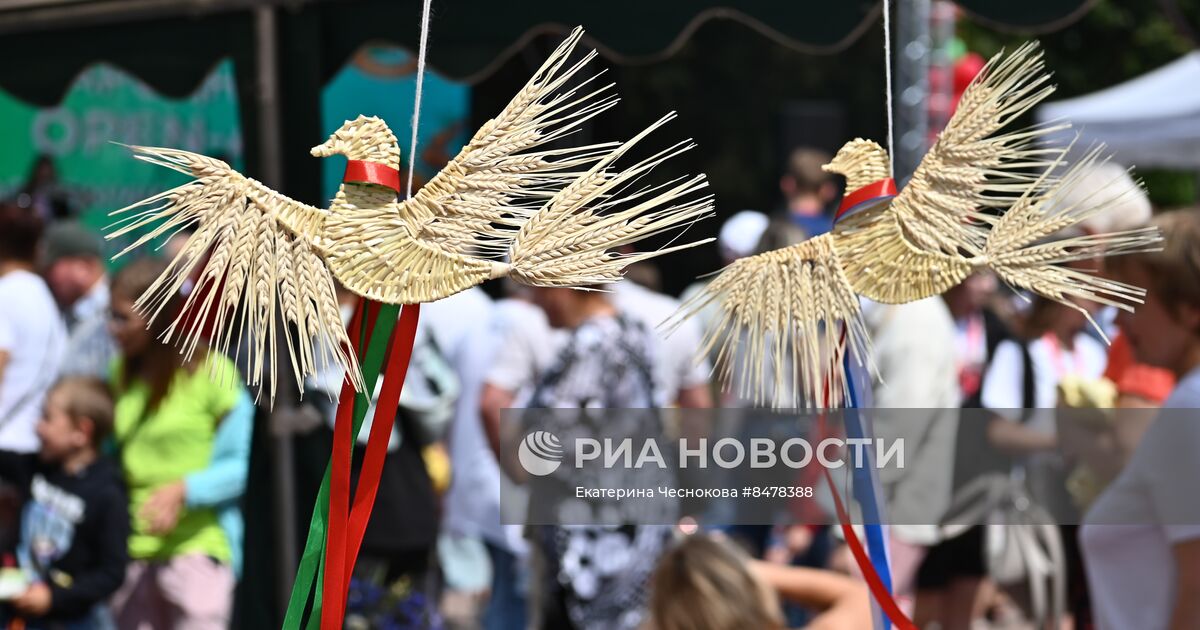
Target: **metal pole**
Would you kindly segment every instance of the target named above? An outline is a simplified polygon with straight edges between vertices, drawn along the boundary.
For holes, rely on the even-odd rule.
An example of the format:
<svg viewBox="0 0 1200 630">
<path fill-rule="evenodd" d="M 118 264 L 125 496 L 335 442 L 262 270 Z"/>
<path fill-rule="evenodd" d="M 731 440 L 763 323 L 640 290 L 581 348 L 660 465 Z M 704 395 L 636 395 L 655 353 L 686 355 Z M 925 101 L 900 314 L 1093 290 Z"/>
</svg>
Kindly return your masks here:
<svg viewBox="0 0 1200 630">
<path fill-rule="evenodd" d="M 957 6 L 950 0 L 934 0 L 931 7 L 930 24 L 930 41 L 931 51 L 929 57 L 930 78 L 927 96 L 929 104 L 927 121 L 929 134 L 940 133 L 946 126 L 953 112 L 955 87 L 954 72 L 954 60 L 950 55 L 950 45 L 955 35 Z M 935 71 L 940 81 L 933 80 Z"/>
<path fill-rule="evenodd" d="M 928 116 L 927 107 L 929 83 L 929 68 L 931 48 L 930 27 L 931 0 L 896 0 L 895 5 L 896 28 L 894 49 L 893 88 L 895 106 L 896 142 L 894 161 L 896 179 L 901 183 L 907 182 L 928 148 Z"/>
<path fill-rule="evenodd" d="M 278 84 L 277 21 L 274 6 L 260 5 L 254 9 L 256 41 L 258 103 L 259 109 L 258 123 L 261 163 L 261 176 L 264 184 L 277 189 L 282 187 L 282 139 L 280 123 L 281 114 Z"/>
<path fill-rule="evenodd" d="M 281 115 L 278 81 L 278 25 L 274 6 L 260 5 L 254 9 L 254 18 L 257 66 L 258 140 L 262 182 L 273 189 L 279 190 L 283 187 Z M 294 466 L 293 438 L 290 432 L 272 431 L 274 516 L 277 569 L 277 602 L 280 613 L 287 608 L 292 584 L 289 578 L 296 569 L 298 561 L 297 555 L 296 502 L 293 474 Z M 273 413 L 290 413 L 297 400 L 287 394 L 289 387 L 281 387 L 280 406 Z M 277 369 L 275 374 L 286 375 L 290 371 Z M 276 357 L 277 367 L 281 362 L 281 357 Z"/>
</svg>

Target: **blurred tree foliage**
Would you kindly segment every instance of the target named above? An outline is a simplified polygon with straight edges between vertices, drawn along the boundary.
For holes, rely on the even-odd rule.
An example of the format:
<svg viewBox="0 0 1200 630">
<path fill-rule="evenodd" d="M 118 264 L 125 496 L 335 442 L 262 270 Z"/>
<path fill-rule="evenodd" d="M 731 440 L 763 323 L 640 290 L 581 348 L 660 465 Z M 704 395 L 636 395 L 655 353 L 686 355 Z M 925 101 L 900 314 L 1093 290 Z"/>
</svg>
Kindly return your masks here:
<svg viewBox="0 0 1200 630">
<path fill-rule="evenodd" d="M 1053 73 L 1059 90 L 1053 98 L 1070 98 L 1110 87 L 1155 69 L 1200 46 L 1197 36 L 1200 31 L 1200 0 L 1098 0 L 1082 18 L 1063 29 L 1037 36 L 1045 50 L 1047 66 Z M 1158 207 L 1171 207 L 1196 203 L 1200 196 L 1196 173 L 1161 170 L 1139 170 L 1138 175 L 1145 181 L 1152 200 Z M 959 22 L 959 35 L 970 50 L 989 57 L 1003 48 L 1011 49 L 1030 38 L 1028 34 L 998 32 L 988 26 L 971 21 L 969 17 Z M 1180 86 L 1181 89 L 1200 89 L 1195 86 Z"/>
</svg>

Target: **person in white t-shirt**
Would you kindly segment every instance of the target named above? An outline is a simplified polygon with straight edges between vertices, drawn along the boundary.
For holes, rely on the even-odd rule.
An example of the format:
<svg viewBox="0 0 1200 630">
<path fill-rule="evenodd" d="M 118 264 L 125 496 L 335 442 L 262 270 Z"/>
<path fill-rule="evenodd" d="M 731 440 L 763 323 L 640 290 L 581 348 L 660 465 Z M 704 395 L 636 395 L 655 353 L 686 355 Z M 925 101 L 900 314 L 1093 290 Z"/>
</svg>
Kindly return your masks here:
<svg viewBox="0 0 1200 630">
<path fill-rule="evenodd" d="M 726 266 L 740 259 L 757 253 L 757 247 L 770 222 L 769 218 L 764 213 L 753 210 L 742 210 L 729 217 L 722 225 L 718 233 L 717 244 L 722 264 Z M 699 309 L 693 317 L 702 331 L 707 331 L 716 326 L 722 314 L 722 310 L 719 303 L 714 301 Z M 685 304 L 700 294 L 716 278 L 712 274 L 701 277 L 687 287 L 680 296 L 680 301 Z M 720 347 L 717 343 L 709 351 L 709 361 L 714 363 L 719 359 Z"/>
<path fill-rule="evenodd" d="M 460 352 L 459 344 L 483 322 L 489 321 L 492 304 L 491 298 L 480 287 L 473 287 L 450 296 L 422 305 L 422 310 L 419 327 L 426 330 L 444 356 L 452 357 Z"/>
<path fill-rule="evenodd" d="M 879 372 L 879 382 L 873 383 L 872 406 L 879 410 L 872 419 L 875 438 L 889 442 L 902 441 L 910 454 L 917 454 L 903 467 L 890 466 L 878 471 L 881 490 L 889 505 L 888 517 L 894 524 L 889 527 L 889 554 L 893 575 L 893 591 L 901 605 L 911 612 L 915 601 L 915 577 L 928 547 L 939 542 L 940 535 L 936 526 L 922 523 L 936 523 L 950 503 L 954 447 L 958 421 L 958 404 L 961 397 L 955 362 L 954 324 L 946 304 L 937 296 L 905 304 L 895 305 L 865 302 L 863 316 L 872 340 L 872 359 Z"/>
<path fill-rule="evenodd" d="M 29 210 L 10 205 L 0 206 L 0 450 L 27 453 L 36 452 L 40 446 L 34 428 L 40 416 L 45 394 L 58 375 L 66 338 L 65 328 L 52 295 L 43 280 L 34 271 L 38 243 L 42 232 L 41 222 Z"/>
<path fill-rule="evenodd" d="M 1106 347 L 1086 332 L 1087 318 L 1078 311 L 1044 298 L 1036 298 L 1025 325 L 1025 349 L 1019 341 L 1005 340 L 998 345 L 984 378 L 981 403 L 1001 419 L 989 425 L 989 434 L 994 445 L 1004 450 L 1019 453 L 1028 453 L 1056 449 L 1054 408 L 1057 403 L 1057 386 L 1064 378 L 1071 376 L 1087 379 L 1097 379 L 1102 376 L 1107 360 Z M 1027 391 L 1025 384 L 1028 370 L 1032 371 L 1032 391 Z M 1039 411 L 1021 413 L 1023 408 L 1031 408 Z"/>
<path fill-rule="evenodd" d="M 613 305 L 623 313 L 643 324 L 659 341 L 659 352 L 655 367 L 656 386 L 662 390 L 668 398 L 667 403 L 684 408 L 712 408 L 712 396 L 708 387 L 710 367 L 706 357 L 697 362 L 697 353 L 700 349 L 703 335 L 698 323 L 690 319 L 682 322 L 677 329 L 668 333 L 658 327 L 677 313 L 681 303 L 672 297 L 648 289 L 628 279 L 611 286 Z"/>
<path fill-rule="evenodd" d="M 501 410 L 522 407 L 539 375 L 547 369 L 569 336 L 563 330 L 551 328 L 543 311 L 526 300 L 532 309 L 527 316 L 498 332 L 497 349 L 484 374 L 484 383 L 480 395 L 479 406 L 489 444 L 495 452 L 499 452 L 499 433 Z M 514 287 L 511 294 L 528 298 L 528 289 Z"/>
<path fill-rule="evenodd" d="M 1076 525 L 1080 515 L 1067 489 L 1069 469 L 1061 450 L 1057 427 L 1058 385 L 1068 377 L 1093 382 L 1102 378 L 1107 362 L 1107 348 L 1088 332 L 1088 320 L 1084 312 L 1040 297 L 1034 300 L 1024 325 L 1025 341 L 1005 340 L 1000 343 L 985 374 L 981 392 L 982 405 L 993 413 L 987 426 L 988 443 L 998 451 L 1016 456 L 1011 473 L 1013 479 L 1023 480 L 1023 487 L 1034 504 L 1061 525 L 1058 535 L 1062 545 L 1063 563 L 1056 566 L 1070 595 L 1070 607 L 1075 615 L 1085 610 L 1084 581 L 1076 538 Z M 986 529 L 985 537 L 993 548 L 996 529 Z M 1037 614 L 1035 601 L 1022 602 L 1030 614 Z M 1079 303 L 1081 307 L 1093 312 L 1095 305 Z"/>
<path fill-rule="evenodd" d="M 483 630 L 525 627 L 525 598 L 527 577 L 522 570 L 526 547 L 519 525 L 501 525 L 500 485 L 502 473 L 485 430 L 480 404 L 485 382 L 493 366 L 503 363 L 500 358 L 510 339 L 546 339 L 549 329 L 541 309 L 524 300 L 508 298 L 493 303 L 488 317 L 477 319 L 467 331 L 451 359 L 463 387 L 448 438 L 453 475 L 450 487 L 445 498 L 444 527 L 449 535 L 482 539 L 485 544 L 492 567 L 491 593 L 481 619 Z M 514 342 L 518 347 L 527 348 L 530 344 Z"/>
<path fill-rule="evenodd" d="M 1109 269 L 1119 280 L 1148 289 L 1145 301 L 1132 315 L 1124 312 L 1116 320 L 1139 361 L 1171 370 L 1177 377 L 1177 385 L 1142 438 L 1125 468 L 1090 506 L 1080 532 L 1092 602 L 1095 626 L 1099 630 L 1191 630 L 1200 627 L 1200 503 L 1195 486 L 1200 478 L 1200 421 L 1195 410 L 1200 407 L 1200 208 L 1162 214 L 1151 223 L 1161 229 L 1166 240 L 1162 251 L 1109 260 Z"/>
</svg>

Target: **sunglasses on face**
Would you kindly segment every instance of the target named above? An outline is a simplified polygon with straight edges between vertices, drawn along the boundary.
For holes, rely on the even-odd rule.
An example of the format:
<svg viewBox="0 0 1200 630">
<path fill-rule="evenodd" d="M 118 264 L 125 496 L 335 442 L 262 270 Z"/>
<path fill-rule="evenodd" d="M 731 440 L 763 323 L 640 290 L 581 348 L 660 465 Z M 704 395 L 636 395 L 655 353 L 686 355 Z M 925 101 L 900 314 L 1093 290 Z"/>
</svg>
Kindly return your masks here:
<svg viewBox="0 0 1200 630">
<path fill-rule="evenodd" d="M 133 320 L 133 316 L 131 314 L 118 312 L 110 308 L 108 311 L 108 318 L 111 323 L 120 326 L 124 326 L 129 324 Z"/>
</svg>

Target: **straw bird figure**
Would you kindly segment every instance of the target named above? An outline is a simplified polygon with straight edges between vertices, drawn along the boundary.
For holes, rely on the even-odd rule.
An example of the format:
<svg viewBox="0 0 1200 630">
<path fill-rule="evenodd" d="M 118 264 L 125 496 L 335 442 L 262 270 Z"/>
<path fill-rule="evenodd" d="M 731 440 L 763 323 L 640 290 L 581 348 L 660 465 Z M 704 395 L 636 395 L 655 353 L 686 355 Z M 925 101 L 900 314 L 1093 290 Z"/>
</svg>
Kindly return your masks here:
<svg viewBox="0 0 1200 630">
<path fill-rule="evenodd" d="M 164 336 L 190 357 L 202 335 L 186 312 L 217 321 L 211 344 L 226 352 L 236 337 L 249 339 L 247 381 L 262 388 L 266 371 L 274 397 L 273 351 L 278 338 L 275 320 L 279 314 L 294 373 L 300 383 L 332 356 L 361 392 L 362 378 L 341 320 L 334 279 L 359 296 L 398 305 L 438 300 L 489 279 L 507 276 L 527 285 L 553 287 L 594 285 L 617 281 L 626 264 L 700 243 L 622 257 L 609 250 L 711 215 L 711 198 L 693 194 L 707 185 L 703 175 L 644 186 L 641 179 L 660 163 L 693 147 L 684 141 L 620 170 L 613 162 L 674 115 L 666 116 L 627 142 L 560 148 L 547 147 L 618 101 L 610 88 L 590 85 L 599 74 L 571 86 L 566 85 L 596 53 L 568 66 L 567 60 L 583 32 L 576 28 L 499 115 L 482 126 L 460 153 L 410 199 L 398 202 L 400 151 L 395 137 L 382 120 L 366 116 L 348 122 L 311 153 L 319 158 L 341 153 L 349 159 L 346 176 L 329 209 L 296 202 L 239 173 L 221 161 L 179 150 L 132 146 L 137 158 L 191 175 L 192 181 L 113 213 L 123 218 L 108 238 L 146 230 L 123 254 L 159 237 L 193 226 L 195 232 L 161 277 L 136 303 L 146 318 L 175 317 Z M 162 313 L 164 307 L 199 272 L 195 286 L 216 289 L 191 291 L 180 313 Z"/>
<path fill-rule="evenodd" d="M 739 260 L 725 269 L 674 316 L 676 323 L 715 302 L 722 308 L 716 324 L 707 332 L 702 353 L 717 348 L 722 380 L 762 404 L 766 384 L 774 383 L 772 406 L 840 407 L 847 393 L 846 367 L 832 348 L 844 348 L 861 365 L 869 365 L 869 339 L 860 313 L 860 296 L 892 305 L 936 295 L 954 286 L 976 269 L 991 268 L 1006 283 L 1081 310 L 1078 298 L 1128 309 L 1145 294 L 1141 289 L 1099 277 L 1070 264 L 1100 256 L 1152 249 L 1161 237 L 1152 229 L 1057 239 L 1054 234 L 1106 209 L 1117 200 L 1071 206 L 1055 203 L 1061 193 L 1079 184 L 1079 175 L 1100 158 L 1098 149 L 1090 152 L 1077 164 L 1066 166 L 1067 147 L 1044 147 L 1044 137 L 1069 125 L 1042 126 L 1004 133 L 997 132 L 1053 92 L 1036 44 L 1026 44 L 1009 57 L 995 56 L 965 92 L 953 117 L 917 168 L 910 182 L 897 195 L 887 151 L 874 142 L 858 139 L 847 143 L 824 169 L 846 177 L 846 193 L 832 231 L 799 244 Z"/>
</svg>

